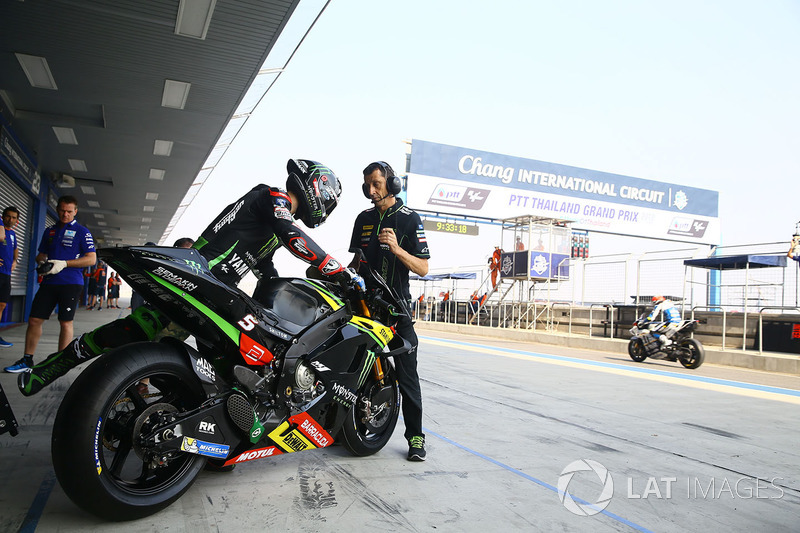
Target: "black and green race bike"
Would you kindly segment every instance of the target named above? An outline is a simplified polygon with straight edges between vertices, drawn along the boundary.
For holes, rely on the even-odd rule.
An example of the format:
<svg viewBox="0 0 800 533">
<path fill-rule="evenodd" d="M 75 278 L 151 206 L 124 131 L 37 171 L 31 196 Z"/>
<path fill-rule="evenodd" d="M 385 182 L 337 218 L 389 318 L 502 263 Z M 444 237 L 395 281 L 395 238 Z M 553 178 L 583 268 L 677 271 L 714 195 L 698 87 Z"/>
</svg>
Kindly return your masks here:
<svg viewBox="0 0 800 533">
<path fill-rule="evenodd" d="M 103 354 L 76 378 L 63 400 L 53 425 L 52 452 L 56 477 L 68 496 L 80 507 L 106 520 L 128 520 L 147 516 L 171 504 L 189 488 L 207 462 L 218 468 L 286 453 L 323 448 L 338 442 L 356 456 L 372 455 L 384 447 L 396 426 L 400 405 L 399 389 L 391 356 L 405 353 L 410 347 L 391 326 L 408 308 L 375 272 L 367 274 L 367 291 L 304 278 L 273 278 L 260 288 L 261 303 L 213 278 L 204 259 L 195 250 L 160 247 L 125 247 L 99 250 L 99 255 L 149 302 L 149 311 L 166 317 L 196 339 L 197 350 L 176 336 L 164 336 L 160 341 L 130 342 Z"/>
</svg>

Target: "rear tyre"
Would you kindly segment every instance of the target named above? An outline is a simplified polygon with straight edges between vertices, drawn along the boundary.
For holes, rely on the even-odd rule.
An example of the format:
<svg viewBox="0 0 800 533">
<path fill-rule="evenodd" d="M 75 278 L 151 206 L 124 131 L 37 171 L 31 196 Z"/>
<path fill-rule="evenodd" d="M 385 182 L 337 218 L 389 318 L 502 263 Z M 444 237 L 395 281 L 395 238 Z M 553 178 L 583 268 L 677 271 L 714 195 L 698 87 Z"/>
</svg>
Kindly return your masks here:
<svg viewBox="0 0 800 533">
<path fill-rule="evenodd" d="M 366 456 L 374 454 L 383 448 L 391 437 L 397 423 L 400 409 L 400 393 L 394 366 L 385 359 L 380 359 L 384 370 L 383 386 L 375 379 L 374 372 L 370 371 L 365 383 L 359 390 L 358 398 L 347 414 L 347 418 L 341 432 L 343 446 L 355 456 Z"/>
<path fill-rule="evenodd" d="M 633 361 L 637 362 L 641 362 L 645 360 L 647 356 L 643 341 L 639 338 L 634 338 L 629 341 L 628 347 L 628 351 L 629 355 Z"/>
<path fill-rule="evenodd" d="M 703 364 L 705 355 L 704 348 L 700 342 L 694 339 L 686 339 L 681 344 L 678 358 L 681 364 L 686 368 L 691 369 L 696 369 Z"/>
<path fill-rule="evenodd" d="M 126 345 L 101 357 L 77 377 L 63 400 L 54 423 L 52 442 L 52 458 L 57 479 L 67 495 L 81 508 L 103 519 L 115 521 L 132 520 L 150 515 L 170 505 L 190 487 L 207 460 L 202 456 L 178 451 L 165 453 L 155 458 L 141 437 L 172 413 L 178 413 L 197 407 L 205 397 L 198 380 L 189 364 L 176 348 L 164 344 L 148 342 Z M 150 379 L 146 387 L 140 381 Z"/>
</svg>

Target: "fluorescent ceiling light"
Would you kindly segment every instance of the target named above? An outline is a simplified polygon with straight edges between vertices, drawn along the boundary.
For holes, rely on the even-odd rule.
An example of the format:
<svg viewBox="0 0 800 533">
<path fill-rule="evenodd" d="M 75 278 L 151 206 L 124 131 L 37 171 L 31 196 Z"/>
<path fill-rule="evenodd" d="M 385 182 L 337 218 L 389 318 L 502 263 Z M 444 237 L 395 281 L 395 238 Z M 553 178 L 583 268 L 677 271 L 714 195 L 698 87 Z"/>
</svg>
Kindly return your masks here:
<svg viewBox="0 0 800 533">
<path fill-rule="evenodd" d="M 57 87 L 48 65 L 47 60 L 43 57 L 29 55 L 25 54 L 15 53 L 16 56 L 28 80 L 33 87 L 57 90 Z"/>
<path fill-rule="evenodd" d="M 171 151 L 173 147 L 173 141 L 161 140 L 155 140 L 153 154 L 159 156 L 167 156 L 167 157 L 171 155 Z"/>
<path fill-rule="evenodd" d="M 78 171 L 87 172 L 87 169 L 85 161 L 80 159 L 68 159 L 68 163 L 73 171 Z"/>
<path fill-rule="evenodd" d="M 93 213 L 94 217 L 100 219 L 104 219 L 105 217 L 105 215 L 100 213 Z"/>
<path fill-rule="evenodd" d="M 100 207 L 100 203 L 98 201 L 92 200 L 87 200 L 87 205 L 90 207 L 98 208 Z"/>
<path fill-rule="evenodd" d="M 143 211 L 148 212 L 154 212 L 155 208 L 155 206 L 149 206 L 145 205 L 147 206 L 143 206 Z"/>
<path fill-rule="evenodd" d="M 107 223 L 103 221 L 98 221 L 95 223 L 99 226 L 107 226 Z"/>
<path fill-rule="evenodd" d="M 143 223 L 148 223 L 152 222 L 152 218 L 148 217 L 143 217 L 142 220 Z"/>
<path fill-rule="evenodd" d="M 161 169 L 159 169 L 151 168 L 149 172 L 149 179 L 156 180 L 163 180 L 165 175 L 165 170 Z"/>
<path fill-rule="evenodd" d="M 157 193 L 149 192 L 147 193 L 146 194 L 146 200 L 158 200 L 158 198 L 159 194 Z"/>
<path fill-rule="evenodd" d="M 66 127 L 61 127 L 53 126 L 52 128 L 60 144 L 79 145 L 73 129 Z"/>
<path fill-rule="evenodd" d="M 141 225 L 140 228 L 142 230 L 149 230 L 150 228 L 150 226 L 146 225 Z"/>
<path fill-rule="evenodd" d="M 175 34 L 183 36 L 201 39 L 205 39 L 215 6 L 216 0 L 181 0 L 176 20 Z"/>
<path fill-rule="evenodd" d="M 96 193 L 94 187 L 90 186 L 82 186 L 80 187 L 83 193 L 89 195 L 95 195 Z"/>
<path fill-rule="evenodd" d="M 165 82 L 162 98 L 162 106 L 165 107 L 177 109 L 183 109 L 185 105 L 191 85 L 190 83 L 166 79 Z"/>
</svg>

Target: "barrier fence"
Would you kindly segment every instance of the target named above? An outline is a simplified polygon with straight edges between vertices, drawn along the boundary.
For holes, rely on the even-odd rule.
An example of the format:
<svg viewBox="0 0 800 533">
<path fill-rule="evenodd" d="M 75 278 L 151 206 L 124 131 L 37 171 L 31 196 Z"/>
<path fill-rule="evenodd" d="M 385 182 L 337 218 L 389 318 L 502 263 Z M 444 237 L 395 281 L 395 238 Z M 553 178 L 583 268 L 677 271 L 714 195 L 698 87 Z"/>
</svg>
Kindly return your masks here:
<svg viewBox="0 0 800 533">
<path fill-rule="evenodd" d="M 686 248 L 676 250 L 565 260 L 566 279 L 549 282 L 530 280 L 502 281 L 482 307 L 471 299 L 473 292 L 490 293 L 491 285 L 485 267 L 470 267 L 465 271 L 477 273 L 476 279 L 429 284 L 412 283 L 412 294 L 423 294 L 423 301 L 415 309 L 414 318 L 483 327 L 538 330 L 574 335 L 625 337 L 634 319 L 650 308 L 652 295 L 663 295 L 673 300 L 684 318 L 699 316 L 703 323 L 697 332 L 705 343 L 725 348 L 745 349 L 749 346 L 760 352 L 763 348 L 763 315 L 800 320 L 800 264 L 790 259 L 785 267 L 760 268 L 756 270 L 714 271 L 684 266 L 684 260 L 709 257 L 709 248 Z M 786 255 L 785 242 L 714 249 L 716 255 L 741 254 Z M 449 291 L 449 300 L 442 303 L 439 294 Z M 748 320 L 748 315 L 756 315 L 759 321 Z"/>
</svg>

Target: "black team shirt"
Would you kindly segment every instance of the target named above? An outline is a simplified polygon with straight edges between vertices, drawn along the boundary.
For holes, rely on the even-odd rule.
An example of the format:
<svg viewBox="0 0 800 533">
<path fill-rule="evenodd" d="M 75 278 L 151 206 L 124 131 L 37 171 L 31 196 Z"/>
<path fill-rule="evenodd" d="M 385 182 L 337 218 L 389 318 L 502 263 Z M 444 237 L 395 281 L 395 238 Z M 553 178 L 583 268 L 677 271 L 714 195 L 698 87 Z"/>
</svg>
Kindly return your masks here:
<svg viewBox="0 0 800 533">
<path fill-rule="evenodd" d="M 382 245 L 378 240 L 378 235 L 381 229 L 390 228 L 394 230 L 399 246 L 410 254 L 419 258 L 430 259 L 427 241 L 419 215 L 404 205 L 401 199 L 397 198 L 396 203 L 383 214 L 375 207 L 361 212 L 356 219 L 350 245 L 350 250 L 361 249 L 369 265 L 380 274 L 396 292 L 407 300 L 411 299 L 409 284 L 409 270 L 389 249 L 388 245 Z"/>
</svg>

